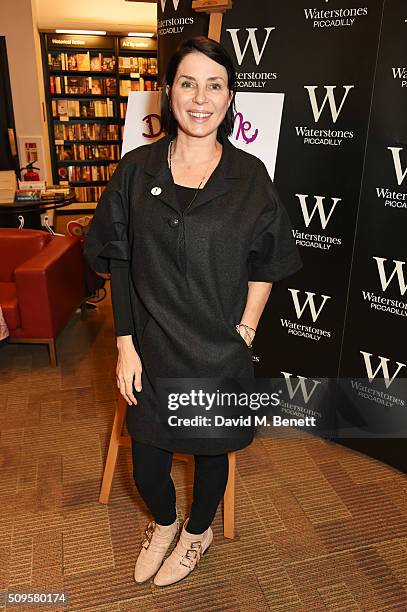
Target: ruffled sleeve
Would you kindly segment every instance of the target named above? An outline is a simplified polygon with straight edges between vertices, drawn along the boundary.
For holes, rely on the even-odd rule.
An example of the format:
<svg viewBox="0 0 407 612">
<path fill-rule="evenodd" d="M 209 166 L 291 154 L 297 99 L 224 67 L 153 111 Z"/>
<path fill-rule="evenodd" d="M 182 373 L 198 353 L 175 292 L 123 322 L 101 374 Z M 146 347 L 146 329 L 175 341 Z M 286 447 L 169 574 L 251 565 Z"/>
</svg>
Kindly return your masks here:
<svg viewBox="0 0 407 612">
<path fill-rule="evenodd" d="M 101 196 L 91 223 L 90 229 L 84 245 L 84 254 L 91 268 L 96 272 L 107 274 L 109 270 L 109 260 L 114 259 L 126 261 L 130 260 L 130 249 L 128 239 L 128 205 L 126 171 L 127 164 L 124 157 L 119 163 L 109 183 Z"/>
<path fill-rule="evenodd" d="M 270 282 L 278 281 L 298 271 L 303 265 L 301 258 L 292 233 L 292 228 L 289 216 L 266 169 L 265 165 L 261 161 L 256 182 L 256 197 L 260 197 L 264 202 L 264 206 L 256 222 L 248 257 L 248 280 Z"/>
</svg>

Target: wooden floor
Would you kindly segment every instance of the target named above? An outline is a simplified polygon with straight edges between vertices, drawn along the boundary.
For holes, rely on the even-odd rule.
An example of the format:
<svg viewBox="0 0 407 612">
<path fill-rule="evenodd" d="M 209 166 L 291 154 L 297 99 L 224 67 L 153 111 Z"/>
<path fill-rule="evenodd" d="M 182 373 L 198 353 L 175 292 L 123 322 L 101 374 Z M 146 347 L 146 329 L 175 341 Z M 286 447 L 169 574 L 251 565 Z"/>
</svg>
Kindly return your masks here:
<svg viewBox="0 0 407 612">
<path fill-rule="evenodd" d="M 407 610 L 407 477 L 394 469 L 340 446 L 304 434 L 295 438 L 259 438 L 237 455 L 236 509 L 236 540 L 223 539 L 221 506 L 213 523 L 215 541 L 196 571 L 179 584 L 162 588 L 149 583 L 138 586 L 131 576 L 144 529 L 150 517 L 131 480 L 131 459 L 127 450 L 122 450 L 109 506 L 98 504 L 100 481 L 114 409 L 116 393 L 114 373 L 116 358 L 110 303 L 106 300 L 83 321 L 77 313 L 57 341 L 59 368 L 50 368 L 45 346 L 3 344 L 0 351 L 0 591 L 66 591 L 70 602 L 68 606 L 0 606 L 0 610 L 58 610 L 176 612 L 286 612 Z M 181 512 L 187 515 L 192 493 L 192 467 L 174 461 L 173 473 Z"/>
</svg>

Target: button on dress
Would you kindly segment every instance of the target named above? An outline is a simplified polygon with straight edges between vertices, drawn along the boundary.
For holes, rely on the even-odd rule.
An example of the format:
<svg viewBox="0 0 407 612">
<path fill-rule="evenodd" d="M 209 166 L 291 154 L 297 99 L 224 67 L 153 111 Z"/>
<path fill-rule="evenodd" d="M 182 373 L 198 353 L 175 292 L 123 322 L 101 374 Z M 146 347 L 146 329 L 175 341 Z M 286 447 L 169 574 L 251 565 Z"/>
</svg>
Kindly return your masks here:
<svg viewBox="0 0 407 612">
<path fill-rule="evenodd" d="M 241 319 L 247 299 L 248 281 L 274 282 L 297 272 L 303 265 L 292 234 L 290 219 L 263 162 L 255 156 L 235 147 L 227 138 L 217 136 L 223 146 L 220 162 L 191 205 L 185 209 L 188 189 L 192 198 L 196 190 L 175 185 L 167 161 L 168 145 L 172 137 L 166 136 L 155 143 L 138 147 L 124 156 L 99 201 L 85 245 L 85 257 L 96 272 L 111 273 L 111 289 L 116 335 L 131 335 L 142 364 L 142 392 L 134 391 L 138 404 L 128 406 L 126 424 L 130 435 L 138 441 L 171 451 L 198 454 L 218 454 L 241 449 L 251 443 L 255 434 L 255 427 L 239 430 L 234 437 L 176 439 L 157 417 L 157 378 L 254 378 L 252 351 L 234 328 Z"/>
</svg>

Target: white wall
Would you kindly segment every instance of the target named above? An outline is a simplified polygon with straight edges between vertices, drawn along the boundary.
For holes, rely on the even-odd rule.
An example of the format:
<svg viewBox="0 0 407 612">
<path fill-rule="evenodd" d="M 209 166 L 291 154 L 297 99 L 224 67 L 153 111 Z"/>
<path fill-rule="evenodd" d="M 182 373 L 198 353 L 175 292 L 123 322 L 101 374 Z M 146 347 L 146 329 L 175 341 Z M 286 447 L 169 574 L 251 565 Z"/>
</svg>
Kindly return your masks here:
<svg viewBox="0 0 407 612">
<path fill-rule="evenodd" d="M 35 5 L 33 8 L 31 0 L 2 0 L 2 7 L 0 25 L 0 35 L 5 36 L 7 49 L 14 113 L 17 137 L 41 137 L 43 141 L 46 167 L 45 178 L 51 183 L 51 174 L 48 141 L 47 125 L 42 105 L 45 101 L 40 54 L 39 37 L 36 26 Z"/>
</svg>

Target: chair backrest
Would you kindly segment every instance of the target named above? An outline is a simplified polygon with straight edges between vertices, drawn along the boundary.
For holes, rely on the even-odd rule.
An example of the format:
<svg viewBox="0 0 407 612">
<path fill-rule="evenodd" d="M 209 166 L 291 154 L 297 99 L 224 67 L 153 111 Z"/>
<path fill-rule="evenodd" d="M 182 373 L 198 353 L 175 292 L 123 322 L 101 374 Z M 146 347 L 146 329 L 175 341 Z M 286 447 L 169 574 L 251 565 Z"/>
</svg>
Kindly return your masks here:
<svg viewBox="0 0 407 612">
<path fill-rule="evenodd" d="M 0 282 L 13 282 L 14 278 L 14 269 L 42 250 L 49 242 L 52 238 L 51 234 L 47 231 L 24 229 L 4 228 L 0 228 Z"/>
</svg>

